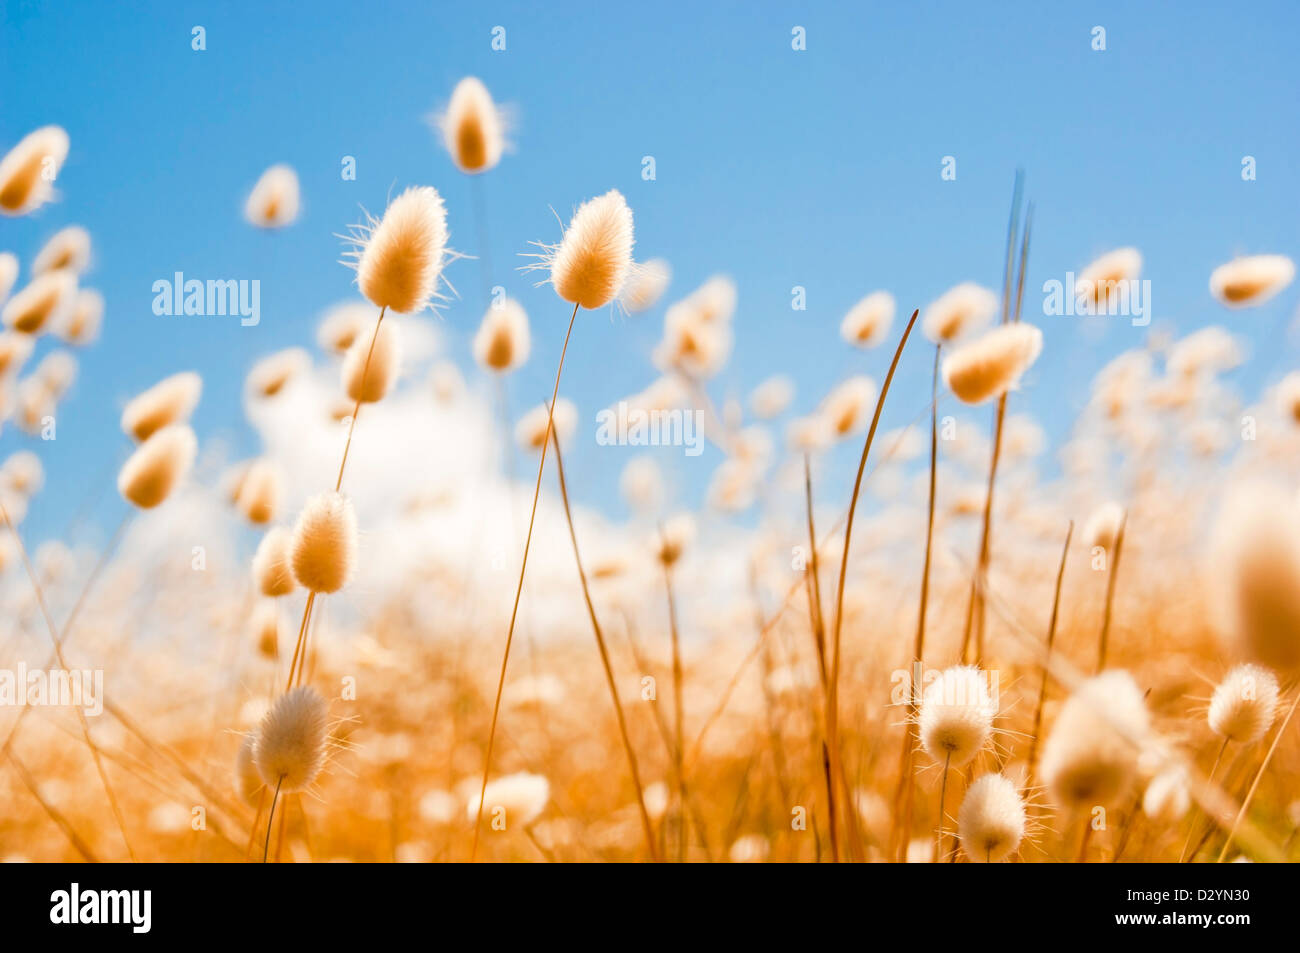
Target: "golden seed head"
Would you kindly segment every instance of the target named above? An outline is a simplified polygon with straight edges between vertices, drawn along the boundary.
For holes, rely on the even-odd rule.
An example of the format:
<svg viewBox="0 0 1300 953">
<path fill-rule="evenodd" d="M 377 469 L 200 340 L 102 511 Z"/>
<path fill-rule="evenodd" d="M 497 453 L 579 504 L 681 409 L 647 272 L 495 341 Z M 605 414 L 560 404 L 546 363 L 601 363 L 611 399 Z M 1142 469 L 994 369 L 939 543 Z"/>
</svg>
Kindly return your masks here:
<svg viewBox="0 0 1300 953">
<path fill-rule="evenodd" d="M 505 122 L 484 84 L 475 77 L 466 77 L 456 85 L 446 110 L 439 122 L 446 147 L 457 167 L 464 173 L 477 174 L 490 170 L 498 164 L 505 146 Z"/>
<path fill-rule="evenodd" d="M 202 388 L 202 379 L 197 373 L 188 371 L 178 373 L 164 379 L 129 401 L 122 413 L 121 426 L 124 432 L 138 441 L 143 441 L 159 429 L 170 424 L 187 422 L 200 399 Z"/>
<path fill-rule="evenodd" d="M 192 430 L 184 424 L 171 424 L 156 431 L 138 447 L 119 472 L 117 489 L 126 500 L 143 509 L 153 508 L 163 502 L 188 473 L 193 464 L 197 451 L 197 441 Z"/>
<path fill-rule="evenodd" d="M 58 270 L 35 276 L 25 287 L 7 301 L 0 316 L 5 326 L 13 330 L 34 336 L 51 326 L 57 326 L 76 299 L 77 283 L 75 274 L 66 270 Z"/>
<path fill-rule="evenodd" d="M 477 363 L 486 370 L 498 373 L 505 373 L 515 370 L 526 362 L 530 353 L 531 340 L 527 315 L 522 306 L 513 299 L 506 298 L 488 308 L 473 341 L 473 354 Z"/>
<path fill-rule="evenodd" d="M 24 215 L 51 200 L 54 195 L 53 184 L 66 158 L 69 147 L 69 137 L 61 127 L 51 125 L 37 129 L 25 137 L 0 160 L 0 215 Z"/>
<path fill-rule="evenodd" d="M 410 187 L 389 204 L 382 220 L 363 232 L 357 268 L 357 280 L 362 293 L 376 306 L 404 314 L 417 312 L 428 306 L 437 289 L 437 282 L 443 266 L 448 236 L 445 206 L 438 192 L 432 187 Z"/>
<path fill-rule="evenodd" d="M 308 500 L 295 525 L 291 548 L 291 561 L 295 578 L 304 588 L 317 593 L 332 593 L 344 587 L 355 567 L 357 548 L 357 528 L 355 515 L 351 502 L 337 492 L 332 491 L 320 494 Z"/>
<path fill-rule="evenodd" d="M 268 531 L 259 544 L 252 562 L 252 574 L 259 591 L 267 597 L 279 597 L 293 592 L 297 585 L 291 562 L 291 551 L 293 539 L 291 532 L 286 527 L 274 527 Z"/>
<path fill-rule="evenodd" d="M 574 215 L 551 259 L 551 284 L 562 299 L 591 310 L 606 306 L 620 293 L 631 267 L 634 238 L 632 213 L 620 191 L 611 191 L 583 203 Z"/>
<path fill-rule="evenodd" d="M 300 198 L 299 180 L 293 168 L 284 164 L 277 164 L 270 167 L 261 175 L 248 197 L 245 207 L 245 218 L 252 224 L 258 227 L 269 229 L 284 227 L 293 223 L 299 214 Z"/>
<path fill-rule="evenodd" d="M 373 325 L 359 334 L 346 353 L 341 370 L 342 381 L 345 392 L 351 400 L 366 403 L 373 403 L 383 399 L 389 391 L 398 375 L 401 357 L 400 333 L 393 321 L 383 321 L 377 328 Z"/>
<path fill-rule="evenodd" d="M 1037 327 L 1021 322 L 1001 325 L 975 340 L 960 347 L 944 359 L 942 366 L 944 381 L 959 399 L 968 404 L 978 404 L 999 396 L 1016 387 L 1023 373 L 1035 362 L 1042 348 L 1042 333 Z"/>
</svg>

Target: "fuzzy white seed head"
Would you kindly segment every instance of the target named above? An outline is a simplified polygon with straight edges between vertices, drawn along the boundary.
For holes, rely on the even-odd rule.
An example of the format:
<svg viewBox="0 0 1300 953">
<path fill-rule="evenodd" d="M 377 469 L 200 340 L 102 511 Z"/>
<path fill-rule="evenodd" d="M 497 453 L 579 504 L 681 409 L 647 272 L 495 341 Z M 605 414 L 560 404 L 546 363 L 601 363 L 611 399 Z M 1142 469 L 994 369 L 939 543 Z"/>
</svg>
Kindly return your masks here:
<svg viewBox="0 0 1300 953">
<path fill-rule="evenodd" d="M 850 345 L 860 348 L 870 348 L 876 346 L 885 338 L 893 321 L 895 310 L 895 299 L 888 291 L 878 291 L 868 295 L 855 304 L 844 317 L 840 327 L 841 337 Z"/>
<path fill-rule="evenodd" d="M 35 336 L 50 328 L 60 326 L 75 301 L 77 293 L 77 280 L 75 274 L 66 270 L 57 270 L 35 276 L 26 286 L 8 300 L 0 314 L 0 319 L 6 327 L 18 332 Z"/>
<path fill-rule="evenodd" d="M 1217 622 L 1234 651 L 1276 671 L 1287 672 L 1300 668 L 1300 504 L 1293 493 L 1270 483 L 1245 484 L 1228 493 L 1213 531 L 1206 574 Z"/>
<path fill-rule="evenodd" d="M 300 686 L 279 697 L 259 724 L 254 750 L 254 762 L 263 782 L 273 790 L 278 787 L 281 794 L 301 791 L 312 784 L 325 764 L 328 727 L 328 706 L 324 698 L 311 686 Z"/>
<path fill-rule="evenodd" d="M 74 225 L 66 227 L 53 235 L 40 250 L 32 264 L 32 272 L 34 276 L 57 270 L 67 270 L 74 274 L 79 274 L 89 265 L 91 254 L 91 237 L 84 227 Z"/>
<path fill-rule="evenodd" d="M 1273 722 L 1279 702 L 1279 688 L 1276 676 L 1269 669 L 1253 664 L 1241 664 L 1230 670 L 1214 691 L 1208 713 L 1209 725 L 1216 734 L 1243 745 L 1253 744 L 1263 738 Z"/>
<path fill-rule="evenodd" d="M 923 749 L 937 761 L 960 767 L 971 761 L 990 739 L 994 719 L 997 713 L 996 702 L 990 693 L 986 674 L 972 666 L 953 666 L 943 671 L 924 690 L 918 715 L 918 732 Z"/>
<path fill-rule="evenodd" d="M 515 433 L 516 440 L 523 449 L 540 452 L 548 437 L 548 416 L 554 431 L 550 439 L 558 439 L 562 447 L 577 428 L 577 410 L 575 405 L 566 398 L 559 398 L 556 402 L 553 415 L 549 414 L 547 405 L 543 404 L 533 408 L 522 416 L 516 426 Z"/>
<path fill-rule="evenodd" d="M 1079 274 L 1075 283 L 1075 294 L 1097 308 L 1104 308 L 1112 298 L 1117 296 L 1123 283 L 1137 279 L 1141 272 L 1142 257 L 1138 249 L 1131 247 L 1123 247 L 1104 254 L 1085 267 Z"/>
<path fill-rule="evenodd" d="M 935 343 L 948 344 L 986 324 L 998 309 L 998 298 L 992 291 L 970 282 L 957 285 L 946 292 L 928 306 L 921 320 L 923 332 Z"/>
<path fill-rule="evenodd" d="M 1291 283 L 1295 275 L 1295 266 L 1292 260 L 1284 255 L 1265 255 L 1240 257 L 1216 268 L 1210 276 L 1210 290 L 1212 295 L 1227 307 L 1237 309 L 1259 305 L 1275 296 Z"/>
<path fill-rule="evenodd" d="M 866 429 L 870 421 L 874 403 L 878 393 L 875 382 L 864 374 L 845 379 L 827 395 L 818 409 L 818 413 L 826 423 L 833 438 L 843 438 Z"/>
<path fill-rule="evenodd" d="M 245 217 L 249 223 L 260 228 L 271 229 L 288 226 L 296 220 L 299 213 L 300 199 L 299 180 L 293 168 L 284 164 L 277 164 L 270 167 L 261 175 L 248 197 L 245 206 Z"/>
<path fill-rule="evenodd" d="M 1141 691 L 1129 673 L 1121 670 L 1108 670 L 1084 682 L 1063 704 L 1042 749 L 1041 775 L 1056 802 L 1069 808 L 1090 808 L 1097 805 L 1113 806 L 1125 796 L 1137 779 L 1139 758 L 1150 739 L 1150 720 Z"/>
<path fill-rule="evenodd" d="M 958 835 L 962 850 L 972 862 L 998 862 L 1010 855 L 1017 849 L 1025 833 L 1026 815 L 1024 802 L 1012 781 L 999 774 L 985 774 L 972 784 L 964 796 L 958 815 Z"/>
<path fill-rule="evenodd" d="M 343 355 L 363 332 L 373 329 L 377 315 L 372 305 L 366 302 L 350 301 L 332 307 L 325 314 L 317 328 L 317 343 L 323 350 Z"/>
<path fill-rule="evenodd" d="M 793 400 L 795 393 L 794 382 L 786 375 L 774 375 L 761 382 L 751 393 L 749 399 L 750 409 L 758 419 L 770 420 L 784 413 Z"/>
<path fill-rule="evenodd" d="M 308 368 L 310 364 L 310 358 L 307 352 L 301 348 L 294 347 L 273 353 L 259 360 L 250 371 L 246 383 L 248 391 L 254 396 L 260 398 L 271 398 L 280 394 L 292 380 Z"/>
</svg>

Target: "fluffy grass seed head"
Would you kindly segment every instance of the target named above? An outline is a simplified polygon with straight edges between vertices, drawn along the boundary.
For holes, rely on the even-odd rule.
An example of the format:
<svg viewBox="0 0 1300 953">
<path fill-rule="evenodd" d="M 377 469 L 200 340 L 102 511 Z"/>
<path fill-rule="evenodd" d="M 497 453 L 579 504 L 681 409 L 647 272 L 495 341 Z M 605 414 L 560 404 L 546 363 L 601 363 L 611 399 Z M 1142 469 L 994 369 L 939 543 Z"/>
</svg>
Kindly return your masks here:
<svg viewBox="0 0 1300 953">
<path fill-rule="evenodd" d="M 652 549 L 659 561 L 666 566 L 671 566 L 678 562 L 683 554 L 694 541 L 696 534 L 696 525 L 693 517 L 686 512 L 674 516 L 664 522 L 659 532 L 652 537 Z"/>
<path fill-rule="evenodd" d="M 41 489 L 44 479 L 44 470 L 39 458 L 30 450 L 20 450 L 10 455 L 0 466 L 0 490 L 6 490 L 24 497 L 30 498 Z"/>
<path fill-rule="evenodd" d="M 704 320 L 700 311 L 686 302 L 680 302 L 670 307 L 665 315 L 663 336 L 653 353 L 653 361 L 658 368 L 666 373 L 674 372 L 699 380 L 711 379 L 724 367 L 731 354 L 733 343 L 733 332 L 728 322 Z"/>
<path fill-rule="evenodd" d="M 241 481 L 235 503 L 237 508 L 252 525 L 264 525 L 274 520 L 280 512 L 286 479 L 283 468 L 273 460 L 260 458 L 250 464 Z"/>
<path fill-rule="evenodd" d="M 1214 375 L 1230 370 L 1240 365 L 1244 360 L 1243 348 L 1238 339 L 1221 326 L 1210 326 L 1194 332 L 1175 342 L 1170 348 L 1166 360 L 1166 368 L 1170 377 L 1187 379 L 1203 375 Z"/>
<path fill-rule="evenodd" d="M 958 665 L 944 670 L 924 690 L 918 714 L 918 732 L 923 749 L 933 758 L 960 767 L 970 762 L 989 740 L 997 711 L 995 699 L 990 695 L 986 674 L 973 666 Z"/>
<path fill-rule="evenodd" d="M 1209 725 L 1216 734 L 1243 745 L 1250 745 L 1262 739 L 1273 723 L 1279 703 L 1279 688 L 1276 676 L 1269 669 L 1253 664 L 1243 664 L 1232 668 L 1214 690 L 1208 712 Z"/>
<path fill-rule="evenodd" d="M 477 174 L 491 170 L 498 164 L 505 147 L 506 123 L 485 85 L 476 77 L 465 77 L 457 83 L 445 111 L 438 119 L 445 146 L 459 170 L 467 174 Z"/>
<path fill-rule="evenodd" d="M 58 270 L 34 276 L 28 284 L 6 302 L 0 317 L 6 327 L 25 334 L 37 335 L 49 327 L 58 325 L 74 302 L 77 290 L 77 280 L 75 274 L 66 270 Z"/>
<path fill-rule="evenodd" d="M 338 492 L 329 491 L 313 497 L 307 501 L 294 528 L 290 554 L 294 576 L 303 587 L 314 593 L 332 593 L 342 588 L 351 576 L 357 557 L 357 524 L 352 503 Z"/>
<path fill-rule="evenodd" d="M 879 344 L 885 338 L 893 321 L 895 310 L 895 299 L 888 291 L 876 291 L 863 298 L 850 309 L 842 321 L 840 328 L 841 337 L 850 345 L 860 348 L 870 348 Z"/>
<path fill-rule="evenodd" d="M 942 361 L 942 371 L 945 382 L 954 394 L 966 404 L 978 404 L 999 396 L 1016 387 L 1022 374 L 1034 363 L 1042 349 L 1042 332 L 1036 327 L 1022 322 L 1000 325 L 977 339 L 961 346 Z"/>
<path fill-rule="evenodd" d="M 360 334 L 373 328 L 376 318 L 376 313 L 370 304 L 358 301 L 350 301 L 336 305 L 328 310 L 318 326 L 316 340 L 322 350 L 338 354 L 345 354 Z"/>
<path fill-rule="evenodd" d="M 1112 806 L 1124 798 L 1137 779 L 1139 758 L 1149 739 L 1150 720 L 1141 690 L 1128 671 L 1108 670 L 1083 682 L 1064 702 L 1042 748 L 1041 775 L 1056 802 L 1069 808 L 1088 809 L 1096 805 Z"/>
<path fill-rule="evenodd" d="M 620 297 L 621 304 L 629 314 L 637 314 L 650 309 L 658 302 L 666 290 L 671 280 L 671 266 L 665 259 L 655 258 L 644 262 L 634 264 Z"/>
<path fill-rule="evenodd" d="M 516 425 L 515 432 L 516 442 L 524 449 L 539 452 L 547 439 L 548 415 L 548 406 L 544 404 L 533 408 L 524 414 Z M 576 429 L 577 423 L 577 408 L 571 401 L 565 398 L 560 398 L 556 401 L 552 423 L 556 437 L 563 446 Z"/>
<path fill-rule="evenodd" d="M 298 218 L 300 203 L 300 190 L 298 177 L 293 168 L 285 164 L 277 164 L 266 169 L 255 184 L 246 201 L 245 216 L 249 223 L 260 228 L 271 229 L 288 226 Z"/>
<path fill-rule="evenodd" d="M 0 214 L 15 216 L 27 214 L 54 198 L 53 184 L 67 155 L 70 143 L 66 132 L 60 127 L 51 125 L 37 129 L 25 137 L 0 160 Z"/>
<path fill-rule="evenodd" d="M 93 343 L 98 337 L 102 321 L 105 304 L 103 296 L 95 289 L 80 289 L 76 295 L 71 306 L 66 312 L 65 320 L 55 330 L 67 343 L 78 346 L 85 346 Z"/>
<path fill-rule="evenodd" d="M 287 527 L 273 527 L 265 535 L 256 549 L 252 562 L 252 573 L 255 584 L 262 595 L 273 598 L 290 594 L 296 588 L 297 582 L 294 575 L 291 557 L 293 536 Z"/>
<path fill-rule="evenodd" d="M 541 775 L 522 772 L 495 779 L 488 783 L 483 793 L 483 813 L 494 819 L 498 811 L 504 811 L 504 816 L 500 818 L 507 826 L 513 824 L 526 827 L 539 817 L 549 801 L 550 787 L 548 779 Z M 469 798 L 466 809 L 467 816 L 472 823 L 478 815 L 480 802 L 479 790 L 475 789 Z"/>
<path fill-rule="evenodd" d="M 446 210 L 440 195 L 432 186 L 409 187 L 390 203 L 381 219 L 353 229 L 353 241 L 359 247 L 349 254 L 356 257 L 357 281 L 361 291 L 375 306 L 403 314 L 418 312 L 429 305 L 436 292 L 445 257 L 448 237 Z"/>
<path fill-rule="evenodd" d="M 543 265 L 549 264 L 551 285 L 562 299 L 592 311 L 606 306 L 619 295 L 631 269 L 634 234 L 632 212 L 619 190 L 611 191 L 583 203 L 574 214 L 559 245 L 543 256 Z"/>
<path fill-rule="evenodd" d="M 489 307 L 474 337 L 472 348 L 475 361 L 487 371 L 504 374 L 515 370 L 526 362 L 530 353 L 531 342 L 528 318 L 523 306 L 512 298 L 504 298 Z"/>
<path fill-rule="evenodd" d="M 878 391 L 873 380 L 865 375 L 857 375 L 842 381 L 826 396 L 817 412 L 826 423 L 833 438 L 839 439 L 863 430 L 867 427 Z"/>
<path fill-rule="evenodd" d="M 1133 247 L 1123 247 L 1106 253 L 1090 263 L 1079 273 L 1075 283 L 1075 295 L 1099 307 L 1105 307 L 1112 297 L 1116 296 L 1121 283 L 1136 280 L 1140 274 L 1143 260 L 1139 250 Z"/>
<path fill-rule="evenodd" d="M 169 376 L 135 397 L 125 405 L 121 418 L 121 430 L 138 441 L 143 441 L 163 427 L 172 424 L 187 422 L 200 399 L 202 388 L 202 379 L 196 372 L 186 371 Z"/>
<path fill-rule="evenodd" d="M 767 378 L 754 388 L 749 397 L 750 410 L 758 419 L 769 420 L 779 416 L 787 410 L 795 397 L 795 387 L 792 379 L 787 376 L 778 374 Z"/>
<path fill-rule="evenodd" d="M 137 448 L 120 470 L 118 478 L 118 490 L 127 501 L 143 509 L 153 508 L 162 503 L 191 469 L 197 452 L 197 440 L 192 430 L 185 424 L 169 424 L 153 433 Z"/>
<path fill-rule="evenodd" d="M 263 782 L 272 789 L 278 788 L 282 794 L 300 791 L 311 785 L 325 765 L 328 727 L 328 707 L 324 698 L 311 686 L 300 686 L 279 697 L 259 724 L 253 755 L 254 763 Z"/>
<path fill-rule="evenodd" d="M 1227 307 L 1237 309 L 1255 306 L 1263 303 L 1279 293 L 1291 283 L 1295 275 L 1295 266 L 1291 259 L 1284 255 L 1257 255 L 1237 258 L 1216 268 L 1211 274 L 1209 283 L 1211 294 Z"/>
<path fill-rule="evenodd" d="M 1273 484 L 1251 482 L 1228 493 L 1212 534 L 1206 573 L 1217 623 L 1235 651 L 1251 660 L 1283 673 L 1300 668 L 1300 501 L 1291 493 Z"/>
<path fill-rule="evenodd" d="M 943 344 L 949 344 L 966 334 L 985 326 L 998 309 L 998 298 L 992 291 L 971 282 L 964 282 L 948 290 L 927 307 L 921 320 L 923 331 L 932 342 Z"/>
<path fill-rule="evenodd" d="M 381 322 L 377 330 L 373 327 L 360 333 L 347 351 L 342 364 L 341 375 L 344 389 L 350 399 L 364 403 L 378 402 L 386 396 L 399 374 L 401 359 L 400 331 L 394 322 Z"/>
<path fill-rule="evenodd" d="M 278 603 L 271 600 L 262 600 L 255 605 L 251 618 L 251 633 L 259 654 L 266 659 L 278 659 L 282 631 L 287 631 L 288 623 Z"/>
<path fill-rule="evenodd" d="M 998 862 L 1010 855 L 1017 849 L 1024 836 L 1026 825 L 1026 813 L 1024 801 L 1011 780 L 999 774 L 985 774 L 973 783 L 965 793 L 958 815 L 958 835 L 961 848 L 972 862 Z"/>
<path fill-rule="evenodd" d="M 75 225 L 64 228 L 54 234 L 41 249 L 33 261 L 31 270 L 34 276 L 57 270 L 66 269 L 77 275 L 88 266 L 91 254 L 91 239 L 87 230 L 80 226 Z"/>
<path fill-rule="evenodd" d="M 78 370 L 77 359 L 67 350 L 56 350 L 47 353 L 34 370 L 32 376 L 56 402 L 62 399 L 70 389 L 76 378 Z"/>
<path fill-rule="evenodd" d="M 291 347 L 263 357 L 251 369 L 247 378 L 246 385 L 250 393 L 259 398 L 272 398 L 281 393 L 287 385 L 310 365 L 310 358 L 307 352 L 301 348 Z"/>
</svg>

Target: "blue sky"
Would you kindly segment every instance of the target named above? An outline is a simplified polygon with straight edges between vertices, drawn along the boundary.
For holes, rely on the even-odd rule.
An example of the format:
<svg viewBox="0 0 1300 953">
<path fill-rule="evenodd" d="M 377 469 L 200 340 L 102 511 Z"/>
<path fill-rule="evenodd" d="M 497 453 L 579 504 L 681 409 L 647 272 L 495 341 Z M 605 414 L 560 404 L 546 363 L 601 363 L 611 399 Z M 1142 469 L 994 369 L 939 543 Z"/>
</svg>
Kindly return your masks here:
<svg viewBox="0 0 1300 953">
<path fill-rule="evenodd" d="M 57 535 L 79 506 L 110 527 L 125 505 L 110 491 L 87 503 L 90 486 L 109 480 L 128 447 L 116 424 L 123 401 L 163 376 L 190 367 L 205 376 L 204 400 L 193 421 L 201 439 L 224 435 L 250 453 L 249 433 L 234 429 L 243 376 L 257 354 L 310 343 L 321 310 L 353 293 L 336 234 L 407 184 L 434 184 L 446 198 L 454 247 L 480 254 L 470 181 L 456 171 L 424 121 L 463 75 L 478 75 L 517 115 L 513 151 L 484 180 L 494 278 L 524 303 L 533 321 L 534 357 L 512 382 L 517 412 L 547 396 L 568 308 L 514 268 L 530 241 L 559 239 L 554 214 L 615 186 L 635 209 L 638 257 L 666 256 L 675 268 L 670 300 L 720 271 L 739 285 L 736 353 L 713 393 L 740 395 L 775 370 L 794 376 L 804 410 L 852 371 L 883 377 L 887 350 L 851 353 L 836 337 L 843 311 L 869 290 L 890 289 L 906 314 L 963 279 L 998 287 L 1013 171 L 1022 166 L 1037 210 L 1026 316 L 1043 324 L 1047 348 L 1026 385 L 1051 395 L 1033 402 L 1051 433 L 1062 433 L 1084 402 L 1089 377 L 1114 353 L 1140 343 L 1145 332 L 1119 318 L 1090 331 L 1076 318 L 1040 316 L 1041 286 L 1114 246 L 1137 245 L 1152 283 L 1155 319 L 1181 332 L 1223 322 L 1267 354 L 1238 373 L 1250 395 L 1295 362 L 1296 344 L 1278 335 L 1297 305 L 1295 286 L 1263 308 L 1232 314 L 1208 296 L 1209 271 L 1237 253 L 1300 254 L 1300 128 L 1294 119 L 1300 86 L 1294 55 L 1300 8 L 1285 2 L 1252 4 L 1249 12 L 1203 3 L 796 4 L 350 3 L 285 4 L 99 3 L 39 4 L 4 0 L 0 64 L 0 149 L 47 122 L 65 126 L 73 146 L 59 182 L 61 201 L 26 219 L 0 219 L 0 245 L 28 264 L 43 240 L 64 224 L 82 223 L 95 239 L 94 269 L 84 280 L 107 298 L 103 339 L 80 356 L 81 376 L 60 414 L 57 441 L 37 444 L 8 426 L 0 437 L 0 455 L 31 445 L 47 464 L 47 487 L 28 517 L 31 536 Z M 583 496 L 617 510 L 613 477 L 624 458 L 602 458 L 593 443 L 595 410 L 648 383 L 662 308 L 637 318 L 584 313 L 570 353 L 565 388 L 585 420 L 571 466 Z M 194 277 L 260 278 L 262 323 L 250 330 L 234 319 L 155 317 L 151 284 L 178 271 Z M 241 201 L 262 170 L 276 161 L 294 165 L 301 179 L 305 212 L 290 230 L 265 235 L 242 222 Z M 448 272 L 462 295 L 441 318 L 453 356 L 462 357 L 485 304 L 477 261 L 459 261 Z M 924 406 L 931 355 L 919 346 L 905 356 L 891 417 L 900 424 Z M 690 471 L 695 497 L 717 455 Z M 1241 181 L 1244 155 L 1257 158 L 1258 180 Z M 794 285 L 807 288 L 807 311 L 790 309 Z M 1089 31 L 1105 26 L 1107 50 L 1092 51 Z M 655 156 L 657 180 L 641 180 L 642 156 Z M 356 181 L 340 178 L 343 156 L 356 157 Z M 941 161 L 956 157 L 957 180 L 941 181 Z M 791 50 L 793 26 L 806 28 L 807 50 Z M 206 51 L 191 50 L 193 26 L 206 28 Z M 504 25 L 507 50 L 493 52 L 491 30 Z"/>
</svg>

